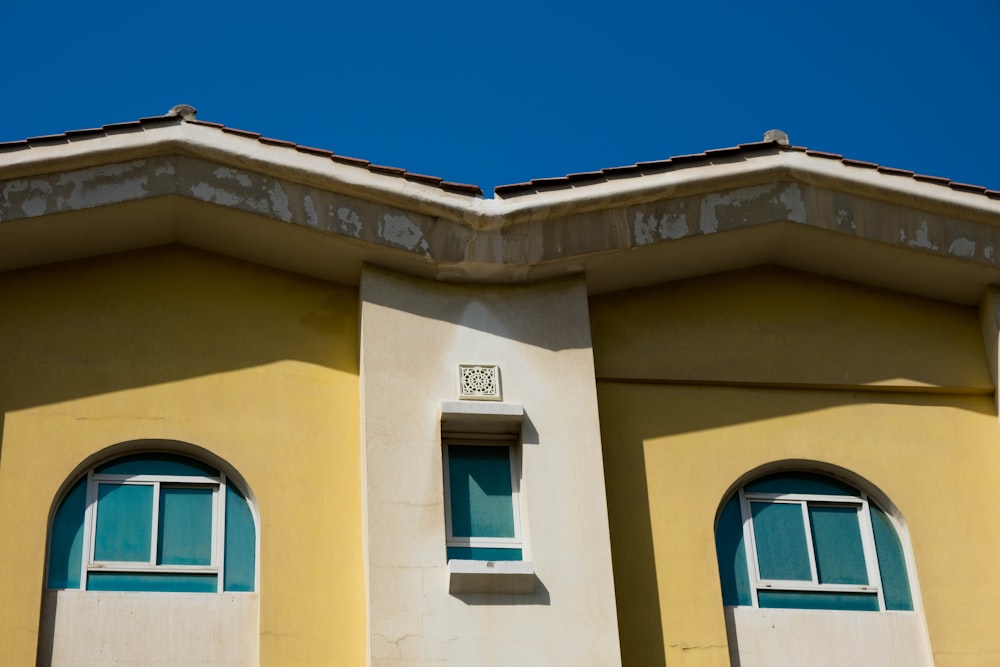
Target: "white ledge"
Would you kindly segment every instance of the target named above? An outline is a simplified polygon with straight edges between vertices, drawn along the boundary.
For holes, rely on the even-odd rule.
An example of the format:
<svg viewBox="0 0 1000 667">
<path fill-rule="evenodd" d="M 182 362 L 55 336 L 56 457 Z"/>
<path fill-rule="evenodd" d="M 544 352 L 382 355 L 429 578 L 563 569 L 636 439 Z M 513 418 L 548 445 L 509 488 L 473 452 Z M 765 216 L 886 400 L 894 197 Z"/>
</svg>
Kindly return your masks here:
<svg viewBox="0 0 1000 667">
<path fill-rule="evenodd" d="M 531 594 L 535 592 L 536 579 L 532 561 L 490 561 L 453 559 L 448 562 L 449 572 L 449 593 L 488 593 L 511 594 Z"/>
<path fill-rule="evenodd" d="M 441 416 L 442 430 L 455 432 L 460 431 L 478 433 L 520 433 L 524 417 L 524 407 L 518 403 L 475 401 L 442 401 Z"/>
</svg>

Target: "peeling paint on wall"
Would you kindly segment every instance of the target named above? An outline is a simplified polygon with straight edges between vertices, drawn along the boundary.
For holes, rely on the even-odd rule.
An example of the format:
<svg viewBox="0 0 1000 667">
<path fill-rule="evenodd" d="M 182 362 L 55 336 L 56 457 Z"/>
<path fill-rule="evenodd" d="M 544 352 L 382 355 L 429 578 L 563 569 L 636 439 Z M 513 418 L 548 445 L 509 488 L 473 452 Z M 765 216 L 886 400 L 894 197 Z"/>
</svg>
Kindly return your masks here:
<svg viewBox="0 0 1000 667">
<path fill-rule="evenodd" d="M 798 185 L 793 183 L 787 186 L 779 197 L 782 204 L 786 207 L 788 220 L 793 222 L 802 223 L 806 223 L 806 209 L 801 190 Z"/>
<path fill-rule="evenodd" d="M 633 236 L 636 245 L 644 245 L 655 241 L 669 239 L 678 239 L 689 235 L 690 230 L 684 213 L 664 213 L 659 220 L 655 214 L 650 214 L 647 220 L 643 211 L 636 211 L 633 222 Z"/>
<path fill-rule="evenodd" d="M 241 199 L 238 195 L 202 182 L 194 186 L 190 190 L 191 194 L 197 199 L 208 202 L 228 206 L 235 206 L 240 203 Z"/>
<path fill-rule="evenodd" d="M 938 246 L 932 243 L 929 238 L 929 232 L 927 220 L 922 220 L 916 231 L 916 238 L 908 243 L 912 247 L 918 247 L 928 249 L 937 250 Z"/>
<path fill-rule="evenodd" d="M 218 167 L 212 173 L 218 178 L 226 180 L 233 180 L 244 187 L 251 187 L 252 181 L 249 175 L 243 172 L 239 172 L 233 169 L 226 167 Z"/>
<path fill-rule="evenodd" d="M 418 248 L 427 253 L 429 246 L 419 226 L 412 222 L 408 217 L 401 215 L 384 214 L 379 225 L 379 235 L 388 242 L 413 251 Z"/>
<path fill-rule="evenodd" d="M 346 207 L 341 207 L 336 210 L 336 215 L 340 222 L 340 229 L 346 234 L 355 238 L 360 238 L 361 224 L 360 216 L 357 213 Z M 333 216 L 334 206 L 330 205 L 330 215 Z"/>
<path fill-rule="evenodd" d="M 289 198 L 279 183 L 275 182 L 270 190 L 269 196 L 273 212 L 281 220 L 287 222 L 291 221 L 292 215 L 289 205 Z"/>
<path fill-rule="evenodd" d="M 142 175 L 129 177 L 129 174 L 146 166 L 145 160 L 137 160 L 131 162 L 97 167 L 61 174 L 57 182 L 57 186 L 73 186 L 67 197 L 59 196 L 56 203 L 57 209 L 62 210 L 66 207 L 76 209 L 110 204 L 139 198 L 147 194 L 148 176 Z"/>
<path fill-rule="evenodd" d="M 962 237 L 953 241 L 949 247 L 949 254 L 960 257 L 973 257 L 975 254 L 976 242 Z"/>
<path fill-rule="evenodd" d="M 305 195 L 303 202 L 303 206 L 305 211 L 307 224 L 312 227 L 318 226 L 318 215 L 315 204 L 311 196 Z"/>
</svg>

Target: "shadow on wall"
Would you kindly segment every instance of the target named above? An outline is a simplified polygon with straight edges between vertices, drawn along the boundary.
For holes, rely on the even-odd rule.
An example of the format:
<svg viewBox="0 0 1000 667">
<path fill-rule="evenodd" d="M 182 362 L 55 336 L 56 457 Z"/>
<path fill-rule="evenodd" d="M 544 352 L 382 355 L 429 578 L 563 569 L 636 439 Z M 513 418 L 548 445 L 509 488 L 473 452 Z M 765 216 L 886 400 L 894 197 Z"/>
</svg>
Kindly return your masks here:
<svg viewBox="0 0 1000 667">
<path fill-rule="evenodd" d="M 536 573 L 535 578 L 535 592 L 529 595 L 523 594 L 502 594 L 492 593 L 488 594 L 478 593 L 451 593 L 452 596 L 460 600 L 467 605 L 472 606 L 547 606 L 551 605 L 550 593 Z"/>
<path fill-rule="evenodd" d="M 0 312 L 4 312 L 4 325 L 0 333 L 0 404 L 9 411 L 264 365 L 284 360 L 296 360 L 358 375 L 358 324 L 357 291 L 180 246 L 163 247 L 9 273 L 0 280 Z M 344 344 L 331 345 L 335 338 Z"/>
<path fill-rule="evenodd" d="M 585 284 L 578 278 L 560 279 L 523 286 L 496 286 L 476 285 L 471 287 L 437 283 L 392 273 L 393 288 L 386 290 L 368 287 L 362 280 L 362 297 L 366 303 L 448 323 L 552 351 L 591 348 L 591 337 L 588 327 L 566 328 L 565 322 L 587 322 Z M 540 304 L 544 304 L 546 318 L 538 317 Z M 428 297 L 430 288 L 436 292 Z M 406 288 L 408 284 L 414 285 L 412 290 Z"/>
</svg>

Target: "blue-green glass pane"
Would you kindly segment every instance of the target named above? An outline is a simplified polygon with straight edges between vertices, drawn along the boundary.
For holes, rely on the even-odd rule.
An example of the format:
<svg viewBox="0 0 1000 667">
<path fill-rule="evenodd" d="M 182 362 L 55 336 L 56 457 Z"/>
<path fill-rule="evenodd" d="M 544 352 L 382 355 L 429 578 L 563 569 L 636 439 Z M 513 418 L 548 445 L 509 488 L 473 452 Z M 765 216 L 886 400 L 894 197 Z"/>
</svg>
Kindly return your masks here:
<svg viewBox="0 0 1000 667">
<path fill-rule="evenodd" d="M 861 611 L 879 611 L 877 594 L 871 593 L 841 593 L 805 591 L 792 591 L 758 590 L 758 603 L 760 608 L 782 608 Z"/>
<path fill-rule="evenodd" d="M 448 448 L 452 535 L 459 537 L 495 537 L 508 538 L 515 537 L 510 460 L 510 448 L 505 446 L 480 446 L 452 445 Z"/>
<path fill-rule="evenodd" d="M 788 580 L 811 580 L 811 572 L 802 509 L 800 504 L 752 502 L 751 507 L 759 571 L 761 579 Z"/>
<path fill-rule="evenodd" d="M 82 560 L 83 529 L 86 504 L 86 477 L 74 485 L 61 502 L 53 519 L 50 538 L 47 578 L 47 587 L 53 589 L 79 588 Z"/>
<path fill-rule="evenodd" d="M 475 547 L 447 547 L 446 551 L 448 560 L 458 559 L 463 560 L 500 561 L 518 561 L 522 560 L 522 549 L 516 549 L 495 548 Z"/>
<path fill-rule="evenodd" d="M 103 591 L 183 592 L 213 593 L 217 591 L 217 574 L 143 573 L 103 572 L 93 572 L 88 575 L 88 590 Z"/>
<path fill-rule="evenodd" d="M 211 467 L 190 458 L 178 455 L 162 453 L 154 454 L 137 454 L 116 459 L 111 462 L 95 468 L 95 474 L 124 475 L 162 475 L 203 476 L 218 477 L 218 471 Z"/>
<path fill-rule="evenodd" d="M 870 511 L 886 609 L 912 611 L 913 605 L 905 560 L 901 544 L 897 534 L 888 517 L 877 507 L 870 505 Z"/>
<path fill-rule="evenodd" d="M 161 486 L 160 494 L 157 555 L 157 563 L 172 565 L 210 565 L 212 541 L 213 489 L 200 488 Z"/>
<path fill-rule="evenodd" d="M 746 557 L 741 513 L 738 495 L 733 495 L 723 508 L 716 526 L 716 549 L 724 604 L 728 606 L 747 605 L 752 604 Z"/>
<path fill-rule="evenodd" d="M 745 493 L 794 494 L 841 495 L 857 496 L 858 492 L 850 486 L 828 477 L 809 473 L 795 472 L 788 472 L 769 475 L 757 479 L 744 486 Z"/>
<path fill-rule="evenodd" d="M 233 591 L 249 592 L 254 590 L 256 541 L 254 521 L 247 500 L 229 483 L 226 490 L 226 504 L 224 590 Z"/>
<path fill-rule="evenodd" d="M 132 561 L 149 562 L 151 553 L 153 485 L 130 485 L 101 483 L 98 487 L 97 518 L 94 539 L 95 543 L 94 558 L 98 561 Z"/>
<path fill-rule="evenodd" d="M 869 584 L 858 516 L 860 508 L 849 506 L 827 506 L 810 504 L 808 507 L 819 582 L 823 584 Z"/>
</svg>

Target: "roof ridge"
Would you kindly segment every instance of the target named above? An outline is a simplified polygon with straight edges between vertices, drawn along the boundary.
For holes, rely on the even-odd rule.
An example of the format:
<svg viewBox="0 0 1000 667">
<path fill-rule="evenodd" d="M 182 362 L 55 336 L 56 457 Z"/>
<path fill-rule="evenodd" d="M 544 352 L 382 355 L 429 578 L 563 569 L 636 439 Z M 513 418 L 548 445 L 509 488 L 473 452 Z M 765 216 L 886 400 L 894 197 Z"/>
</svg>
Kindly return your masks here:
<svg viewBox="0 0 1000 667">
<path fill-rule="evenodd" d="M 589 185 L 621 178 L 659 173 L 737 159 L 745 159 L 757 153 L 797 152 L 820 159 L 837 160 L 847 167 L 870 169 L 884 175 L 904 177 L 921 182 L 948 187 L 952 190 L 983 195 L 993 199 L 1000 199 L 1000 190 L 955 181 L 948 178 L 918 174 L 912 171 L 844 157 L 839 154 L 790 145 L 786 134 L 778 130 L 768 130 L 763 140 L 649 161 L 640 161 L 631 165 L 602 168 L 598 170 L 572 173 L 563 176 L 539 178 L 523 182 L 495 186 L 493 192 L 499 198 L 514 197 L 535 192 L 557 190 Z M 332 151 L 263 136 L 259 133 L 230 127 L 223 124 L 196 119 L 197 110 L 192 106 L 180 103 L 161 116 L 142 117 L 136 120 L 109 124 L 94 128 L 71 130 L 57 134 L 36 136 L 20 140 L 0 142 L 0 153 L 28 149 L 39 146 L 74 142 L 166 125 L 184 123 L 210 128 L 256 141 L 263 144 L 328 158 L 339 163 L 365 169 L 373 173 L 400 178 L 457 194 L 481 198 L 485 195 L 478 185 L 444 180 L 440 177 L 412 172 L 402 168 L 373 164 L 367 160 L 337 154 Z"/>
</svg>

